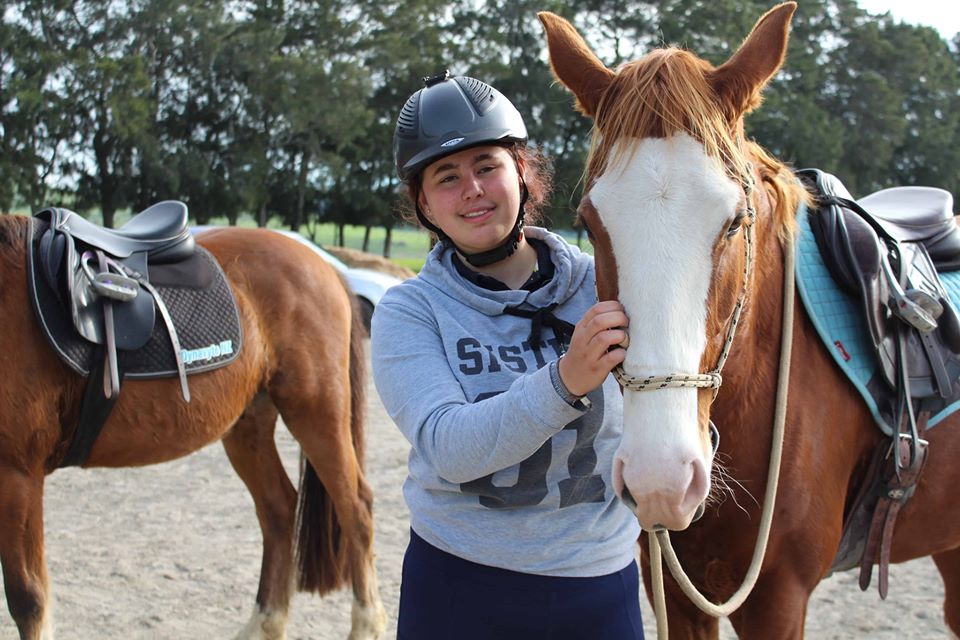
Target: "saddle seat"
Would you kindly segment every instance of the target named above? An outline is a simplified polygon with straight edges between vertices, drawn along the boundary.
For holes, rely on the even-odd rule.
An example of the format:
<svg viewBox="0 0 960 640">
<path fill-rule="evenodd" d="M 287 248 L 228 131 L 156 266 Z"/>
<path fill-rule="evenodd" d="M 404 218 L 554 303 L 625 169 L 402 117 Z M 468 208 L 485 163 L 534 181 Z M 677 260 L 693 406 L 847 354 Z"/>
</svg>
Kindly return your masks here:
<svg viewBox="0 0 960 640">
<path fill-rule="evenodd" d="M 150 264 L 174 263 L 188 258 L 193 254 L 195 246 L 193 235 L 189 233 L 187 205 L 178 201 L 164 201 L 155 204 L 137 214 L 117 230 L 99 226 L 68 210 L 57 208 L 51 221 L 56 229 L 67 233 L 74 238 L 118 258 L 127 258 L 136 253 L 146 252 Z"/>
<path fill-rule="evenodd" d="M 953 198 L 950 192 L 938 188 L 918 186 L 887 188 L 859 199 L 857 203 L 875 217 L 888 233 L 901 241 L 923 243 L 940 272 L 960 269 L 960 228 L 956 223 L 953 212 Z"/>
</svg>

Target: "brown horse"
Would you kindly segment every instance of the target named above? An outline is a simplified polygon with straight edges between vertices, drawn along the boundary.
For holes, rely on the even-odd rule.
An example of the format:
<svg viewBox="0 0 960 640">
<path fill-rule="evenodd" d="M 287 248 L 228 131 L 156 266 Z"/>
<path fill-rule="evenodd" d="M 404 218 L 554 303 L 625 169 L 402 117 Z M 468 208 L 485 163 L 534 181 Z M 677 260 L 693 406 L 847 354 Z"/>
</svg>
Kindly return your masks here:
<svg viewBox="0 0 960 640">
<path fill-rule="evenodd" d="M 222 264 L 238 304 L 244 341 L 240 356 L 228 366 L 190 377 L 191 403 L 184 403 L 177 379 L 128 380 L 85 466 L 114 467 L 147 465 L 175 459 L 221 439 L 230 462 L 253 496 L 263 538 L 262 569 L 254 614 L 238 638 L 282 638 L 293 588 L 324 593 L 345 584 L 353 584 L 352 639 L 380 638 L 386 625 L 373 563 L 372 493 L 363 476 L 363 331 L 353 313 L 350 296 L 336 272 L 310 250 L 278 234 L 257 230 L 224 229 L 203 234 L 199 240 Z M 23 640 L 52 639 L 51 596 L 44 554 L 42 497 L 45 477 L 60 465 L 76 418 L 85 382 L 57 357 L 38 327 L 28 298 L 25 265 L 28 220 L 20 216 L 0 216 L 0 355 L 5 372 L 0 383 L 0 551 L 8 606 Z M 278 413 L 301 446 L 305 459 L 299 496 L 283 468 L 273 439 Z"/>
<path fill-rule="evenodd" d="M 595 137 L 585 176 L 585 195 L 578 214 L 593 236 L 599 299 L 620 299 L 631 319 L 623 380 L 685 373 L 706 388 L 672 386 L 650 393 L 624 388 L 624 436 L 615 461 L 617 488 L 648 532 L 658 524 L 675 531 L 673 547 L 692 583 L 715 602 L 728 599 L 744 579 L 758 532 L 772 438 L 785 297 L 783 291 L 787 242 L 794 232 L 797 205 L 809 197 L 789 170 L 744 136 L 743 116 L 760 103 L 760 92 L 784 62 L 790 22 L 797 4 L 788 1 L 765 14 L 735 54 L 719 68 L 678 48 L 658 49 L 613 71 L 605 67 L 567 20 L 543 12 L 553 72 L 575 96 L 578 109 L 595 120 Z M 828 573 L 841 538 L 845 507 L 863 478 L 868 460 L 882 435 L 852 385 L 847 382 L 798 304 L 789 316 L 794 322 L 783 460 L 767 553 L 753 592 L 729 619 L 740 638 L 803 638 L 807 599 Z M 954 634 L 960 634 L 960 514 L 952 491 L 960 482 L 958 416 L 928 432 L 931 453 L 918 490 L 897 521 L 891 556 L 892 563 L 932 555 L 945 583 L 945 620 Z M 719 622 L 690 604 L 674 579 L 666 581 L 666 599 L 671 638 L 718 638 Z M 727 359 L 724 345 L 743 290 L 747 300 Z M 721 379 L 696 372 L 708 371 L 725 358 L 721 388 L 713 393 Z M 747 273 L 747 227 L 753 235 L 754 266 Z M 719 451 L 714 456 L 710 432 L 711 419 L 720 431 Z M 697 509 L 708 498 L 705 515 L 690 527 Z M 645 575 L 650 592 L 650 562 L 645 553 Z"/>
</svg>

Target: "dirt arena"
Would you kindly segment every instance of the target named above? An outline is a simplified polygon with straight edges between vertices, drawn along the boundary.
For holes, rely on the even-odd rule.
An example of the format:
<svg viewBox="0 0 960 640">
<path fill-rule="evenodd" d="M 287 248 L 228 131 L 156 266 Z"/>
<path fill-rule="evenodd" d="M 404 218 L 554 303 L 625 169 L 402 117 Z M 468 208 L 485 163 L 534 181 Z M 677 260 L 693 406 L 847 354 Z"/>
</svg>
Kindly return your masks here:
<svg viewBox="0 0 960 640">
<path fill-rule="evenodd" d="M 240 629 L 252 612 L 260 565 L 260 537 L 251 499 L 217 444 L 186 458 L 168 464 L 139 469 L 58 471 L 48 479 L 46 495 L 47 556 L 53 585 L 56 637 L 60 640 L 229 639 Z M 932 639 L 949 637 L 941 616 L 942 584 L 932 563 L 927 559 L 892 567 L 889 600 L 881 602 L 874 586 L 865 594 L 858 589 L 854 571 L 831 577 L 815 591 L 807 616 L 806 638 Z M 389 617 L 388 638 L 394 638 L 401 562 L 408 535 L 408 518 L 400 490 L 405 474 L 407 443 L 388 419 L 370 383 L 368 387 L 368 477 L 375 491 L 376 549 L 381 593 Z M 289 639 L 340 640 L 348 635 L 351 597 L 344 591 L 322 598 L 300 594 L 294 601 L 288 631 Z M 14 640 L 18 637 L 0 585 L 0 640 Z M 299 449 L 282 427 L 277 438 L 290 473 L 295 471 Z M 643 599 L 647 637 L 655 638 L 655 626 L 651 610 Z M 728 623 L 723 621 L 721 638 L 735 638 Z"/>
</svg>

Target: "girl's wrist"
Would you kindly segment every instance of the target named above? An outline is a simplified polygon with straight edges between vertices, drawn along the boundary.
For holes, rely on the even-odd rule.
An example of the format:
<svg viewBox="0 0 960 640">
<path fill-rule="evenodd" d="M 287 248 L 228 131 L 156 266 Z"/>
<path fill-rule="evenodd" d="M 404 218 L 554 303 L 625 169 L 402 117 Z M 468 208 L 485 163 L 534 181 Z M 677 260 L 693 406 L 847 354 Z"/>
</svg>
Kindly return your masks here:
<svg viewBox="0 0 960 640">
<path fill-rule="evenodd" d="M 557 394 L 568 404 L 574 408 L 583 409 L 589 408 L 590 403 L 585 395 L 579 395 L 571 391 L 564 382 L 560 373 L 560 366 L 562 358 L 550 362 L 550 373 L 551 381 Z"/>
</svg>

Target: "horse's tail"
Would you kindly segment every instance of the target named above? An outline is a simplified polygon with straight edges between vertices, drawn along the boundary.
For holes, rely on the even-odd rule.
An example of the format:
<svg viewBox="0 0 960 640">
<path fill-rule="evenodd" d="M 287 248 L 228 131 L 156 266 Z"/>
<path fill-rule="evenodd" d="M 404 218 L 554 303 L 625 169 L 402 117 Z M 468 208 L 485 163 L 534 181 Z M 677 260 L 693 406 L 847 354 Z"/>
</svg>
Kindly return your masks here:
<svg viewBox="0 0 960 640">
<path fill-rule="evenodd" d="M 295 543 L 299 590 L 324 594 L 341 586 L 346 582 L 352 581 L 350 555 L 357 547 L 342 539 L 341 527 L 331 498 L 306 456 L 301 456 L 301 478 L 296 519 L 297 538 Z M 359 468 L 358 473 L 358 492 L 372 523 L 372 493 L 362 476 L 364 456 L 365 368 L 364 339 L 367 333 L 362 321 L 358 303 L 352 293 L 353 309 L 350 336 L 350 414 L 352 442 Z"/>
</svg>

